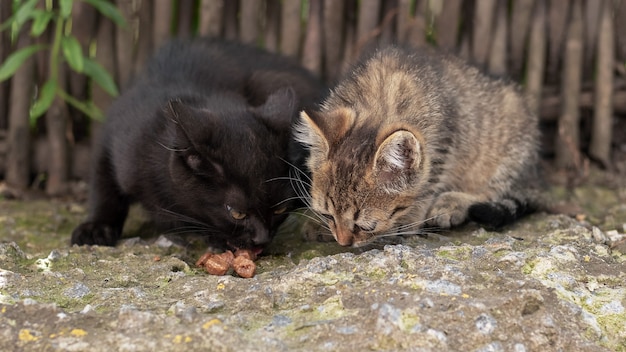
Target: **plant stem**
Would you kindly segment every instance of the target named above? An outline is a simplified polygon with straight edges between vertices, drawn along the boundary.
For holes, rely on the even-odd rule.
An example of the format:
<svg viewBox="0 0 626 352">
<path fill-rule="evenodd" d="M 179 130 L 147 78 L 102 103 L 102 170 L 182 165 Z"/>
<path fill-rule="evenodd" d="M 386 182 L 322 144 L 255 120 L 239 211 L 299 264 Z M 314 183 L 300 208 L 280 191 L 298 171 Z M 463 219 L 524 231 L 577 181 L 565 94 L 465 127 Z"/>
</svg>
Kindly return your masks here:
<svg viewBox="0 0 626 352">
<path fill-rule="evenodd" d="M 50 79 L 54 79 L 58 83 L 58 76 L 59 56 L 61 41 L 63 34 L 64 22 L 66 21 L 59 15 L 56 20 L 56 24 L 53 42 L 49 64 L 49 71 Z M 61 90 L 58 86 L 57 92 Z"/>
</svg>

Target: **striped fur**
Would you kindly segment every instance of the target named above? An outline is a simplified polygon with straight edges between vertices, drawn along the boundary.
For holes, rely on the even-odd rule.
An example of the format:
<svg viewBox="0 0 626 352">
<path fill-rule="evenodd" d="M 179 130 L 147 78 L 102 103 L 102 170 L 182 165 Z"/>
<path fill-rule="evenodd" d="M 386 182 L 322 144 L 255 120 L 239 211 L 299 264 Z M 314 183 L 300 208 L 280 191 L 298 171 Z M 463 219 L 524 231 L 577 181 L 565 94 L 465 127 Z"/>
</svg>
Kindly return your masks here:
<svg viewBox="0 0 626 352">
<path fill-rule="evenodd" d="M 537 118 L 529 112 L 527 105 L 517 86 L 503 79 L 491 78 L 453 56 L 421 53 L 411 49 L 391 47 L 376 52 L 353 67 L 350 73 L 336 86 L 317 112 L 302 113 L 295 129 L 295 139 L 310 149 L 307 166 L 312 175 L 309 206 L 327 219 L 330 228 L 338 244 L 359 246 L 381 236 L 416 233 L 425 225 L 442 229 L 461 224 L 471 218 L 496 228 L 522 215 L 534 206 L 537 198 L 538 128 Z"/>
</svg>

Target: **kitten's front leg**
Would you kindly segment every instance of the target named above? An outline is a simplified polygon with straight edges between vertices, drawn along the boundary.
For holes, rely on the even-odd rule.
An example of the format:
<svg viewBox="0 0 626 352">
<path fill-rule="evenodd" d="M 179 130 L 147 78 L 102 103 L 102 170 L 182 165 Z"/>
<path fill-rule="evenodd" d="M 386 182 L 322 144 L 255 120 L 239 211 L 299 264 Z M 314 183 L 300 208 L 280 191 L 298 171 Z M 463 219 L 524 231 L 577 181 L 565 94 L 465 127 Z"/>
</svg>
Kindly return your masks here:
<svg viewBox="0 0 626 352">
<path fill-rule="evenodd" d="M 436 197 L 429 210 L 426 219 L 426 225 L 445 229 L 459 225 L 466 221 L 469 207 L 473 204 L 477 203 L 481 201 L 477 196 L 468 193 L 458 192 L 444 192 Z"/>
<path fill-rule="evenodd" d="M 122 194 L 116 181 L 108 157 L 102 156 L 97 159 L 97 163 L 92 176 L 89 199 L 90 209 L 88 220 L 77 227 L 72 233 L 71 243 L 81 245 L 99 245 L 114 246 L 121 236 L 123 225 L 128 213 L 129 205 L 129 201 L 127 197 Z"/>
</svg>

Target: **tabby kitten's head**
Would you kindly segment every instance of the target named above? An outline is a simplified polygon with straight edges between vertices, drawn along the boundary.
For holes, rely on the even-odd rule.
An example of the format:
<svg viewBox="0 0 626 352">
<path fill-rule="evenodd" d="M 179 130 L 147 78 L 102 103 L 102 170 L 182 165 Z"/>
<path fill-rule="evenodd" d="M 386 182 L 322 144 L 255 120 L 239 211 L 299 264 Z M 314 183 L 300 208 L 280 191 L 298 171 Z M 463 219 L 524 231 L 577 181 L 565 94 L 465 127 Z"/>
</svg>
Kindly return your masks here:
<svg viewBox="0 0 626 352">
<path fill-rule="evenodd" d="M 198 232 L 207 234 L 207 240 L 213 246 L 227 248 L 261 248 L 270 242 L 278 226 L 284 221 L 292 207 L 293 191 L 287 178 L 289 174 L 288 150 L 292 118 L 297 115 L 297 99 L 292 89 L 281 89 L 270 96 L 262 106 L 251 107 L 240 97 L 221 96 L 215 100 L 208 101 L 184 99 L 170 102 L 165 112 L 171 124 L 170 140 L 167 147 L 170 151 L 169 174 L 174 192 L 170 196 L 176 200 L 166 212 L 172 214 L 186 214 L 178 219 Z"/>
<path fill-rule="evenodd" d="M 343 107 L 334 110 L 311 113 L 302 112 L 295 133 L 296 140 L 308 147 L 311 152 L 306 164 L 311 173 L 310 208 L 326 218 L 330 229 L 337 242 L 344 246 L 361 246 L 378 237 L 407 232 L 409 227 L 397 227 L 398 220 L 409 213 L 415 204 L 415 198 L 426 181 L 429 170 L 428 156 L 424 152 L 424 142 L 421 134 L 411 126 L 402 124 L 382 126 L 370 126 L 358 123 L 354 109 Z"/>
</svg>

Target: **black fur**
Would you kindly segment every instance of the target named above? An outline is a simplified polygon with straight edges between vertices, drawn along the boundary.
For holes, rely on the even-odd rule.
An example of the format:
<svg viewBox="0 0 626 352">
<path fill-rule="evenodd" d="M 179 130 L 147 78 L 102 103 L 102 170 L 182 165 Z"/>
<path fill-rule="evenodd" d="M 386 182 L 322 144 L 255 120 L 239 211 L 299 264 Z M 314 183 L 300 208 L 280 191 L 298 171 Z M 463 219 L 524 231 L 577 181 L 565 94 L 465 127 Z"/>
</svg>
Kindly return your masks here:
<svg viewBox="0 0 626 352">
<path fill-rule="evenodd" d="M 509 204 L 505 204 L 500 202 L 486 202 L 474 204 L 468 208 L 468 216 L 470 220 L 478 223 L 490 229 L 496 230 L 513 222 L 523 216 L 535 211 L 535 206 L 511 197 L 503 199 Z"/>
<path fill-rule="evenodd" d="M 191 41 L 176 40 L 167 44 L 148 62 L 145 70 L 130 88 L 115 101 L 108 112 L 99 146 L 95 151 L 90 187 L 89 214 L 87 221 L 77 227 L 72 234 L 72 244 L 114 245 L 121 235 L 130 202 L 139 202 L 151 213 L 157 222 L 167 224 L 175 232 L 191 231 L 204 234 L 212 246 L 247 248 L 263 246 L 271 240 L 276 229 L 292 207 L 293 190 L 286 178 L 289 174 L 290 135 L 291 123 L 301 109 L 309 108 L 322 98 L 326 90 L 311 74 L 288 59 L 249 46 L 210 39 L 198 39 Z M 236 219 L 230 213 L 231 208 L 247 215 L 244 219 Z M 276 215 L 285 205 L 288 211 Z"/>
</svg>

